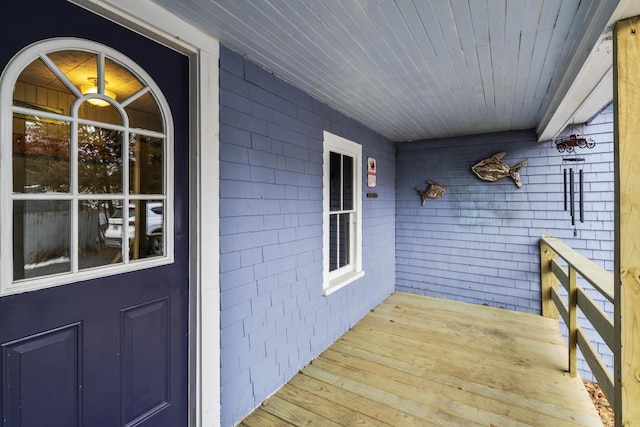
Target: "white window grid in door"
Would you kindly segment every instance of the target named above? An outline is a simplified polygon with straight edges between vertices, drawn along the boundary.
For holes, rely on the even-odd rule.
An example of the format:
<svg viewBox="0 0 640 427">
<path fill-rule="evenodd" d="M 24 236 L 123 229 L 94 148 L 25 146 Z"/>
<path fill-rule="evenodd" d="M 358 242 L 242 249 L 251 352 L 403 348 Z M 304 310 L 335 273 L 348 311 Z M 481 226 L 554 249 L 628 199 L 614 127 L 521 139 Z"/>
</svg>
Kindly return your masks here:
<svg viewBox="0 0 640 427">
<path fill-rule="evenodd" d="M 160 89 L 146 72 L 131 60 L 113 49 L 91 41 L 72 38 L 58 38 L 38 42 L 24 49 L 11 60 L 0 77 L 0 295 L 29 291 L 166 264 L 173 262 L 173 163 L 173 126 L 169 106 Z M 33 193 L 13 191 L 12 143 L 13 118 L 15 113 L 27 116 L 36 114 L 40 119 L 47 119 L 68 124 L 70 129 L 69 148 L 69 193 L 55 192 Z M 13 279 L 13 207 L 15 202 L 34 202 L 38 201 L 69 203 L 70 227 L 69 271 L 27 279 Z M 123 232 L 120 262 L 81 270 L 78 262 L 79 230 L 78 223 L 80 203 L 95 200 L 121 203 Z M 114 131 L 121 135 L 122 147 L 122 191 L 118 193 L 91 193 L 79 191 L 78 176 L 79 126 Z M 23 69 L 39 58 L 76 98 L 68 114 L 37 110 L 13 102 L 14 88 Z M 134 260 L 130 259 L 128 246 L 125 242 L 129 235 L 128 207 L 132 204 L 158 202 L 163 205 L 163 255 Z M 150 138 L 162 142 L 162 192 L 148 194 L 132 193 L 130 187 L 129 144 L 133 136 Z M 97 94 L 83 93 L 49 58 L 50 54 L 63 51 L 91 52 L 97 56 Z M 106 58 L 124 67 L 142 83 L 143 87 L 125 99 L 116 101 L 107 96 L 105 90 L 105 62 Z M 129 118 L 125 108 L 149 93 L 155 101 L 163 120 L 163 132 L 147 129 L 130 127 Z M 122 123 L 115 124 L 79 117 L 78 108 L 90 98 L 106 101 L 121 114 Z"/>
</svg>

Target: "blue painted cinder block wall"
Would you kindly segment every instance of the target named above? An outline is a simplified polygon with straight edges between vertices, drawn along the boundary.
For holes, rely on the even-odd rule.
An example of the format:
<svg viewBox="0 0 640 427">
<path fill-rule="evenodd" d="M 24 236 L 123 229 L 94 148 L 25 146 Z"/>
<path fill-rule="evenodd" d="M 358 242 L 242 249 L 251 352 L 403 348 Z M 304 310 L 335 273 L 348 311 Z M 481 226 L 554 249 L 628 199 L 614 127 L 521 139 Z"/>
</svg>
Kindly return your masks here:
<svg viewBox="0 0 640 427">
<path fill-rule="evenodd" d="M 562 161 L 567 153 L 559 153 L 552 142 L 538 143 L 533 130 L 461 137 L 398 144 L 397 159 L 396 285 L 398 290 L 538 314 L 540 310 L 539 238 L 544 234 L 550 234 L 561 239 L 609 271 L 613 271 L 613 108 L 608 107 L 587 124 L 575 128 L 597 141 L 593 149 L 579 149 L 575 152 L 586 160 L 578 165 Z M 479 161 L 501 151 L 508 152 L 503 161 L 511 167 L 528 158 L 528 165 L 521 170 L 523 188 L 518 188 L 510 177 L 492 183 L 480 180 L 471 171 L 471 167 Z M 571 168 L 584 170 L 585 223 L 575 222 L 576 237 L 568 212 L 564 211 L 563 168 Z M 423 207 L 415 187 L 426 188 L 426 179 L 446 185 L 447 191 L 441 199 L 428 199 Z M 598 343 L 598 349 L 610 366 L 614 363 L 605 344 Z M 591 294 L 611 314 L 613 307 L 598 294 Z M 590 375 L 583 363 L 581 373 L 589 379 Z"/>
<path fill-rule="evenodd" d="M 221 363 L 222 426 L 232 426 L 275 391 L 394 290 L 395 266 L 395 147 L 389 141 L 223 47 L 220 56 L 220 129 Z M 322 290 L 322 143 L 324 130 L 362 144 L 364 157 L 371 156 L 377 159 L 377 199 L 363 198 L 363 263 L 365 277 L 326 298 Z"/>
</svg>

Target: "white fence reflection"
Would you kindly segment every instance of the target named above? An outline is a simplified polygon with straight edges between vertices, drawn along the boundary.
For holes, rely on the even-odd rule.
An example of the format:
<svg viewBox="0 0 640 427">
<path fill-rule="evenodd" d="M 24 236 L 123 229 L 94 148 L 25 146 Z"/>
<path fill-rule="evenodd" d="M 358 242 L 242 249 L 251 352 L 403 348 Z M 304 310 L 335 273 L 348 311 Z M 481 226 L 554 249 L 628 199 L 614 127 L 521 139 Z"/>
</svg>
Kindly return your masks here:
<svg viewBox="0 0 640 427">
<path fill-rule="evenodd" d="M 66 254 L 68 256 L 70 246 L 71 234 L 70 218 L 68 212 L 33 212 L 25 214 L 23 226 L 24 233 L 23 238 L 23 248 L 24 264 L 30 264 L 45 261 L 51 258 Z M 81 252 L 85 251 L 90 252 L 95 251 L 98 239 L 99 227 L 99 217 L 97 209 L 79 211 L 79 248 Z"/>
</svg>

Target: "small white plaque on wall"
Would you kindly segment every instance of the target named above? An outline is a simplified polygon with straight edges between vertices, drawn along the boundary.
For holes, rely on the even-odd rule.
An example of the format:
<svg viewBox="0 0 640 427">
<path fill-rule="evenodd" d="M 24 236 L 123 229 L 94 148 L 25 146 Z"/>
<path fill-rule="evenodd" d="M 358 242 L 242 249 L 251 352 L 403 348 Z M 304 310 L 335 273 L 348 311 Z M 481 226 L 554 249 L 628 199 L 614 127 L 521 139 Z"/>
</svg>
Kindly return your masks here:
<svg viewBox="0 0 640 427">
<path fill-rule="evenodd" d="M 372 157 L 368 157 L 367 160 L 367 184 L 368 188 L 375 188 L 376 186 L 377 172 L 376 159 Z"/>
</svg>

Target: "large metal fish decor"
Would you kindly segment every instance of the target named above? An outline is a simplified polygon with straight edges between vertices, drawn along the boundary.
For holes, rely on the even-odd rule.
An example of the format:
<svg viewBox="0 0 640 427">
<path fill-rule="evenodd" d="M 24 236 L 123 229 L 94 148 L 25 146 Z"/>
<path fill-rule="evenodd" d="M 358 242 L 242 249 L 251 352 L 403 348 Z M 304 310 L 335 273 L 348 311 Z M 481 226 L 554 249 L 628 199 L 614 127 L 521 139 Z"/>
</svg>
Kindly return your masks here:
<svg viewBox="0 0 640 427">
<path fill-rule="evenodd" d="M 528 163 L 528 159 L 524 160 L 512 167 L 508 167 L 501 159 L 508 153 L 504 152 L 499 152 L 490 157 L 479 162 L 471 168 L 475 175 L 479 178 L 486 181 L 493 182 L 503 178 L 509 176 L 513 179 L 516 185 L 520 188 L 523 186 L 519 176 L 520 169 Z"/>
</svg>

